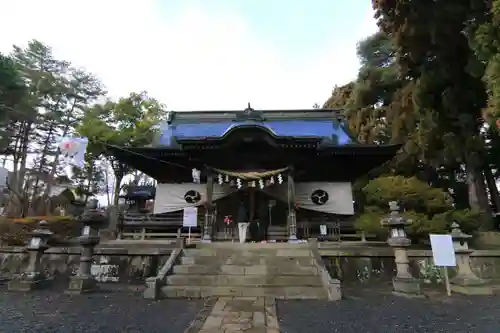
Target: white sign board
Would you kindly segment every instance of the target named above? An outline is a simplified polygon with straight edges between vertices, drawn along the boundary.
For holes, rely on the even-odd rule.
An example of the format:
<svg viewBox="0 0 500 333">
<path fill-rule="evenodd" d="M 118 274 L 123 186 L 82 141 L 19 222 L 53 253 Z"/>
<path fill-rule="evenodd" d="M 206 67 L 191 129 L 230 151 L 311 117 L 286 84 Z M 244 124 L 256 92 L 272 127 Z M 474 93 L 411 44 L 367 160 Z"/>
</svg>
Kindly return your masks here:
<svg viewBox="0 0 500 333">
<path fill-rule="evenodd" d="M 430 234 L 430 240 L 431 244 L 434 263 L 436 266 L 449 267 L 456 267 L 456 261 L 455 252 L 453 244 L 451 235 L 444 235 Z"/>
<path fill-rule="evenodd" d="M 185 207 L 183 211 L 183 227 L 195 227 L 197 226 L 198 214 L 198 208 L 196 207 Z"/>
<path fill-rule="evenodd" d="M 3 167 L 0 167 L 0 188 L 6 187 L 7 185 L 8 171 L 9 170 Z"/>
<path fill-rule="evenodd" d="M 90 226 L 84 226 L 83 230 L 82 235 L 87 236 L 91 235 L 90 234 Z"/>
<path fill-rule="evenodd" d="M 326 236 L 327 234 L 327 226 L 325 225 L 320 225 L 320 233 L 322 236 Z"/>
</svg>

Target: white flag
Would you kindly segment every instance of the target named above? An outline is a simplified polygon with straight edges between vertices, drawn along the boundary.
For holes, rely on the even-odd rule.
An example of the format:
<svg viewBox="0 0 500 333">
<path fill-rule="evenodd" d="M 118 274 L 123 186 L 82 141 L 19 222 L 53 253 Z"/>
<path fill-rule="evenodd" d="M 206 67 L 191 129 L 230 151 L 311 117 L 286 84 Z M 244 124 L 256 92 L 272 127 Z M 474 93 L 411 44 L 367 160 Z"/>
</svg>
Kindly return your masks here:
<svg viewBox="0 0 500 333">
<path fill-rule="evenodd" d="M 82 137 L 78 138 L 63 138 L 59 146 L 61 152 L 64 157 L 70 159 L 71 163 L 80 168 L 84 167 L 84 159 L 88 142 L 88 138 Z"/>
</svg>

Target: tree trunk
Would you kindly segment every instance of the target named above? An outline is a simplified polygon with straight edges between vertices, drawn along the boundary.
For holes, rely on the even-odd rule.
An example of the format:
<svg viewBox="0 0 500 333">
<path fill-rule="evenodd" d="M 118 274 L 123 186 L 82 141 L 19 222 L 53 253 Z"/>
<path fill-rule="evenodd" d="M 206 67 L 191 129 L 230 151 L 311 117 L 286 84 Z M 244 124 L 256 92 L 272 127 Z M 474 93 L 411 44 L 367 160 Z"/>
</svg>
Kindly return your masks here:
<svg viewBox="0 0 500 333">
<path fill-rule="evenodd" d="M 104 173 L 106 188 L 107 207 L 111 206 L 111 199 L 109 181 L 110 181 L 109 172 L 109 166 L 106 161 L 106 164 L 104 170 L 105 171 Z"/>
<path fill-rule="evenodd" d="M 52 188 L 53 183 L 52 181 L 55 176 L 61 153 L 60 149 L 57 149 L 51 170 L 49 174 L 49 181 L 47 185 L 43 194 L 43 198 L 46 199 L 47 204 L 46 209 L 47 214 L 50 210 L 50 195 Z M 75 99 L 69 112 L 65 120 L 66 123 L 61 136 L 63 138 L 67 136 L 70 130 L 70 120 L 73 115 L 76 105 L 76 99 Z"/>
<path fill-rule="evenodd" d="M 115 173 L 115 181 L 113 195 L 113 204 L 116 208 L 118 206 L 119 200 L 119 196 L 121 188 L 121 184 L 124 177 L 125 176 L 121 173 Z"/>
<path fill-rule="evenodd" d="M 9 204 L 9 215 L 17 215 L 24 216 L 27 206 L 27 200 L 26 196 L 25 187 L 26 179 L 25 181 L 26 171 L 27 158 L 28 152 L 29 136 L 33 122 L 27 120 L 23 125 L 20 131 L 20 137 L 19 141 L 20 149 L 18 157 L 19 161 L 18 171 L 15 173 L 13 178 L 15 179 L 12 185 L 12 190 L 14 194 Z"/>
<path fill-rule="evenodd" d="M 498 188 L 496 184 L 496 181 L 493 175 L 491 168 L 487 167 L 484 170 L 484 174 L 488 187 L 491 200 L 491 201 L 495 208 L 495 212 L 498 213 L 500 212 L 500 194 Z"/>
<path fill-rule="evenodd" d="M 492 215 L 491 210 L 487 196 L 484 180 L 482 173 L 471 168 L 467 170 L 467 181 L 469 192 L 469 204 L 472 209 L 477 210 L 483 213 L 483 220 L 481 224 L 481 230 L 491 230 L 493 227 Z"/>
</svg>

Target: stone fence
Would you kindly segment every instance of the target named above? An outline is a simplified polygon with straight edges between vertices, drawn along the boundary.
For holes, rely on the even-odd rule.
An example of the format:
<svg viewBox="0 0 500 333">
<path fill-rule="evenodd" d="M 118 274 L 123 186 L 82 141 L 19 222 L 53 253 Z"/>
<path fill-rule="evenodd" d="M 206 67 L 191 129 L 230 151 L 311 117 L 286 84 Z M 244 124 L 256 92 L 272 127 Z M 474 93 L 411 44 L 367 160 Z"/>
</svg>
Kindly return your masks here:
<svg viewBox="0 0 500 333">
<path fill-rule="evenodd" d="M 156 276 L 158 271 L 168 259 L 173 249 L 177 247 L 177 243 L 172 243 L 171 246 L 154 246 L 128 245 L 116 246 L 118 245 L 99 244 L 95 249 L 91 271 L 98 282 L 119 282 L 137 284 L 142 284 L 147 277 Z M 75 275 L 78 269 L 81 247 L 76 246 L 72 247 L 55 247 L 47 249 L 41 259 L 41 265 L 46 275 L 58 280 L 66 280 L 71 276 Z M 29 256 L 25 247 L 0 247 L 0 276 L 5 279 L 9 279 L 25 271 L 28 264 Z"/>
<path fill-rule="evenodd" d="M 395 266 L 393 249 L 388 247 L 362 247 L 358 246 L 350 248 L 348 247 L 338 248 L 320 245 L 319 251 L 332 277 L 337 278 L 347 283 L 354 282 L 368 282 L 376 280 L 381 280 L 390 281 L 394 275 Z M 411 272 L 414 277 L 420 279 L 425 283 L 444 283 L 443 277 L 440 269 L 433 264 L 432 254 L 431 250 L 408 249 L 408 254 Z M 500 283 L 500 250 L 476 250 L 470 254 L 470 265 L 473 272 L 479 277 L 494 283 Z M 454 269 L 450 268 L 450 276 L 453 277 L 455 273 Z"/>
<path fill-rule="evenodd" d="M 171 245 L 143 244 L 138 240 L 133 244 L 125 244 L 121 245 L 104 243 L 97 246 L 93 258 L 92 273 L 99 282 L 119 282 L 143 285 L 146 278 L 155 276 L 168 259 L 173 249 L 179 247 L 174 241 Z M 395 267 L 392 247 L 380 246 L 375 247 L 365 246 L 331 245 L 327 243 L 319 243 L 319 252 L 333 278 L 339 278 L 344 283 L 353 283 L 392 279 Z M 77 247 L 54 247 L 46 250 L 42 258 L 42 266 L 48 276 L 65 279 L 75 274 L 78 267 L 81 248 Z M 500 250 L 476 250 L 471 255 L 471 268 L 480 278 L 500 283 Z M 421 250 L 409 249 L 408 253 L 412 275 L 428 283 L 442 283 L 442 278 L 440 271 L 433 265 L 432 254 L 430 250 Z M 28 254 L 25 247 L 2 247 L 0 251 L 0 277 L 9 279 L 17 274 L 24 272 L 28 264 Z M 454 273 L 454 269 L 450 269 L 451 277 Z"/>
</svg>

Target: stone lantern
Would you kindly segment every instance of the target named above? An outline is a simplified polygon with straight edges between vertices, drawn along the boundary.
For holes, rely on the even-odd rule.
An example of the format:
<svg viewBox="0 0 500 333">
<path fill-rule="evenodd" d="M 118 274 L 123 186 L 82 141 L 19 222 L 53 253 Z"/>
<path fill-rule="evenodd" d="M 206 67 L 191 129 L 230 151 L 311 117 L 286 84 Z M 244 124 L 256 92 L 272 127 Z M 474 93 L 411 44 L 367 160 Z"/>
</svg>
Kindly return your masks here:
<svg viewBox="0 0 500 333">
<path fill-rule="evenodd" d="M 79 267 L 77 274 L 71 277 L 67 293 L 74 293 L 78 294 L 91 292 L 96 289 L 96 280 L 91 274 L 91 269 L 94 247 L 99 243 L 100 239 L 98 235 L 99 227 L 106 222 L 106 217 L 104 213 L 98 210 L 91 209 L 84 212 L 80 218 L 84 225 L 82 231 L 82 235 L 77 239 L 82 248 Z"/>
<path fill-rule="evenodd" d="M 457 275 L 450 280 L 451 290 L 457 293 L 471 295 L 489 295 L 493 294 L 492 288 L 488 286 L 484 285 L 484 281 L 478 277 L 472 270 L 470 264 L 470 254 L 474 251 L 468 247 L 468 241 L 472 236 L 462 232 L 458 223 L 454 222 L 451 227 L 452 229 L 451 234 L 455 251 L 457 266 Z"/>
<path fill-rule="evenodd" d="M 407 251 L 407 247 L 411 245 L 411 240 L 407 238 L 404 228 L 412 223 L 412 221 L 400 215 L 398 203 L 393 201 L 389 203 L 390 212 L 389 216 L 381 220 L 381 225 L 390 229 L 390 235 L 387 242 L 394 250 L 396 269 L 396 275 L 393 279 L 393 293 L 401 295 L 416 295 L 420 294 L 420 282 L 412 276 L 409 269 L 409 263 Z"/>
<path fill-rule="evenodd" d="M 30 233 L 31 237 L 32 237 L 27 247 L 27 250 L 29 254 L 29 262 L 25 273 L 22 273 L 19 277 L 15 278 L 9 282 L 8 287 L 9 291 L 27 291 L 42 288 L 46 278 L 41 263 L 42 256 L 45 250 L 49 248 L 48 242 L 53 234 L 48 228 L 48 223 L 45 221 L 40 221 L 38 227 Z"/>
</svg>

